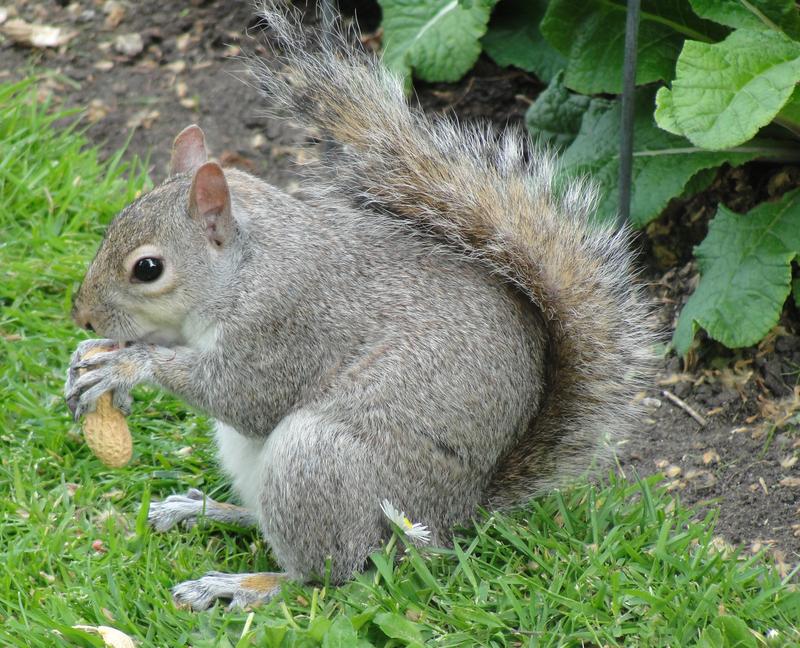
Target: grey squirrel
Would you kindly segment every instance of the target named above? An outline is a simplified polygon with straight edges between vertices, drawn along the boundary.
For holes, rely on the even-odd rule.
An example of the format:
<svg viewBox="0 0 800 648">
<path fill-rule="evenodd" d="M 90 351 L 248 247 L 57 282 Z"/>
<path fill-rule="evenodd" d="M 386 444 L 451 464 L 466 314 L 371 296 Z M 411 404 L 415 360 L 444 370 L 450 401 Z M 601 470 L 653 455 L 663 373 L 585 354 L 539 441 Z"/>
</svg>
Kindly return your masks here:
<svg viewBox="0 0 800 648">
<path fill-rule="evenodd" d="M 324 573 L 329 558 L 333 583 L 349 579 L 392 532 L 380 506 L 384 499 L 430 529 L 433 543 L 448 544 L 452 526 L 469 520 L 479 506 L 508 510 L 586 470 L 603 456 L 611 438 L 630 430 L 637 417 L 634 395 L 649 372 L 651 339 L 647 306 L 634 280 L 628 233 L 592 221 L 595 193 L 584 181 L 555 190 L 556 161 L 541 150 L 525 153 L 521 134 L 511 130 L 498 138 L 489 129 L 428 116 L 407 104 L 401 83 L 338 29 L 332 34 L 302 27 L 297 15 L 267 6 L 262 15 L 275 55 L 268 61 L 252 61 L 255 78 L 270 107 L 330 144 L 306 181 L 302 201 L 251 175 L 208 161 L 202 130 L 192 125 L 176 136 L 168 180 L 124 209 L 111 224 L 74 300 L 74 321 L 106 339 L 84 341 L 72 357 L 65 398 L 76 416 L 92 410 L 99 395 L 112 390 L 117 406 L 128 408 L 131 389 L 142 381 L 163 388 L 215 417 L 219 458 L 245 508 L 215 502 L 194 491 L 151 504 L 150 521 L 159 531 L 201 515 L 259 526 L 284 573 L 231 575 L 212 573 L 174 588 L 175 601 L 201 610 L 222 598 L 240 606 L 272 597 L 285 577 L 306 581 Z M 88 347 L 111 344 L 116 348 L 84 360 Z"/>
</svg>

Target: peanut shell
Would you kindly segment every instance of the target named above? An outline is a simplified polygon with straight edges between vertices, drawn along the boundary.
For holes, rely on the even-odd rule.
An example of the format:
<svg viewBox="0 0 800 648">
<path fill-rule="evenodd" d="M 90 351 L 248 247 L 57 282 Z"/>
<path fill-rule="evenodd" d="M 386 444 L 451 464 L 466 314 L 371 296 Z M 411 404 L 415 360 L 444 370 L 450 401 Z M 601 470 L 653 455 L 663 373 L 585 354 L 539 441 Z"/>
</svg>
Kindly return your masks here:
<svg viewBox="0 0 800 648">
<path fill-rule="evenodd" d="M 117 468 L 125 466 L 130 460 L 132 455 L 132 438 L 125 418 L 122 412 L 113 406 L 111 393 L 104 393 L 97 401 L 95 411 L 87 414 L 84 418 L 83 425 L 84 438 L 92 453 L 107 467 Z M 105 347 L 91 350 L 85 354 L 84 358 L 106 351 Z"/>
</svg>

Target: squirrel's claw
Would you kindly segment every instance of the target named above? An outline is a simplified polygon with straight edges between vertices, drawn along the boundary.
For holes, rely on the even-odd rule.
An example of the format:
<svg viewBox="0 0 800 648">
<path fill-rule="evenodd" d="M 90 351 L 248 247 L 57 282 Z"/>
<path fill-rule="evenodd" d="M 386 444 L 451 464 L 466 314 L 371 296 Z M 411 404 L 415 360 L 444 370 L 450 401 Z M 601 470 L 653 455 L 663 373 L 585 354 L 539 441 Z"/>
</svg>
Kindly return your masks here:
<svg viewBox="0 0 800 648">
<path fill-rule="evenodd" d="M 99 347 L 108 349 L 112 349 L 116 347 L 116 342 L 109 339 L 89 339 L 81 342 L 71 357 L 69 366 L 67 372 L 67 377 L 65 383 L 65 398 L 67 406 L 72 415 L 74 420 L 78 420 L 83 412 L 79 406 L 79 396 L 75 386 L 81 376 L 80 370 L 85 366 L 82 360 L 86 353 L 90 350 Z"/>
<path fill-rule="evenodd" d="M 113 404 L 125 413 L 130 413 L 131 398 L 130 391 L 136 385 L 151 378 L 150 360 L 146 346 L 134 346 L 119 348 L 112 340 L 88 340 L 80 344 L 72 357 L 65 386 L 65 397 L 67 405 L 75 420 L 95 409 L 97 399 L 107 392 L 113 392 Z M 100 346 L 113 349 L 84 358 L 85 354 L 90 348 Z"/>
</svg>

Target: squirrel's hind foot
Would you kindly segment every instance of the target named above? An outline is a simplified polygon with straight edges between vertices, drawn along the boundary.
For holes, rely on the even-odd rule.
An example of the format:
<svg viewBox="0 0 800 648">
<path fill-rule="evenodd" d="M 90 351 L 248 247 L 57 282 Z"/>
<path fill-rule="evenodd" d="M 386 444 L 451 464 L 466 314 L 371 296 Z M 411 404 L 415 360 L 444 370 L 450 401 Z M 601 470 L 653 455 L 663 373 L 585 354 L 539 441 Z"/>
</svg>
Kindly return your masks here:
<svg viewBox="0 0 800 648">
<path fill-rule="evenodd" d="M 280 592 L 281 583 L 286 579 L 286 574 L 269 572 L 237 574 L 229 574 L 218 572 L 209 572 L 199 579 L 186 581 L 177 585 L 172 588 L 173 599 L 178 607 L 199 611 L 208 609 L 219 600 L 229 601 L 228 610 L 235 610 L 258 606 L 269 601 Z"/>
<path fill-rule="evenodd" d="M 248 510 L 238 506 L 222 502 L 218 502 L 206 496 L 200 490 L 192 488 L 184 495 L 170 495 L 164 501 L 151 501 L 148 513 L 148 522 L 157 532 L 165 532 L 181 522 L 187 530 L 194 526 L 201 517 L 220 522 L 246 528 L 258 526 L 257 518 Z"/>
</svg>

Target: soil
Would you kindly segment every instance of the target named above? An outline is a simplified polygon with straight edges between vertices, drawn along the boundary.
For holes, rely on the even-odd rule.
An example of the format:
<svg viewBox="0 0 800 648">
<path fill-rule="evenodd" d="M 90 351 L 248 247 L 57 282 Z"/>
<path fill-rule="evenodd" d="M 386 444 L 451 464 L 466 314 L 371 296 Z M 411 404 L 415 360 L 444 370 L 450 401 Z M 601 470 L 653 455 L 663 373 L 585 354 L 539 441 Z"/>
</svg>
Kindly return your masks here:
<svg viewBox="0 0 800 648">
<path fill-rule="evenodd" d="M 20 78 L 34 70 L 41 74 L 38 91 L 57 105 L 85 108 L 86 136 L 108 157 L 127 143 L 128 155 L 146 158 L 155 183 L 166 177 L 172 139 L 184 126 L 196 122 L 204 128 L 211 151 L 226 164 L 239 166 L 290 189 L 295 181 L 291 165 L 304 157 L 298 133 L 286 124 L 267 118 L 256 90 L 248 85 L 239 53 L 243 50 L 264 54 L 249 4 L 202 0 L 124 2 L 83 0 L 70 3 L 19 0 L 7 9 L 7 21 L 18 18 L 76 33 L 67 44 L 52 48 L 28 47 L 7 37 L 0 41 L 0 82 Z M 766 547 L 784 570 L 800 561 L 800 436 L 794 416 L 800 405 L 800 342 L 797 312 L 791 303 L 773 333 L 759 346 L 733 352 L 703 339 L 687 361 L 669 356 L 660 363 L 657 379 L 645 395 L 648 414 L 639 432 L 619 447 L 620 468 L 626 475 L 664 472 L 669 489 L 684 501 L 718 513 L 717 531 L 725 540 L 751 552 Z M 645 279 L 658 307 L 657 314 L 663 330 L 670 334 L 677 314 L 698 281 L 690 250 L 704 238 L 708 223 L 719 201 L 740 212 L 800 184 L 799 168 L 751 164 L 739 169 L 722 169 L 708 188 L 691 200 L 674 202 L 641 240 Z M 482 57 L 471 74 L 457 84 L 416 85 L 416 98 L 428 112 L 454 112 L 460 120 L 488 119 L 498 126 L 521 123 L 526 108 L 543 87 L 536 79 L 518 71 L 501 69 Z M 358 17 L 369 43 L 377 42 L 379 14 L 373 5 L 359 1 Z M 352 15 L 355 3 L 341 2 L 344 13 Z M 686 410 L 691 407 L 705 422 L 701 425 Z"/>
</svg>

